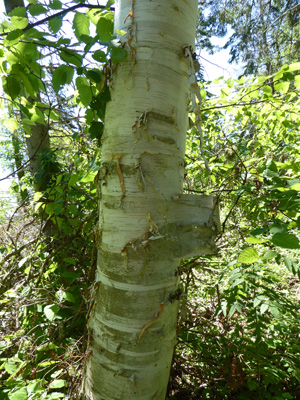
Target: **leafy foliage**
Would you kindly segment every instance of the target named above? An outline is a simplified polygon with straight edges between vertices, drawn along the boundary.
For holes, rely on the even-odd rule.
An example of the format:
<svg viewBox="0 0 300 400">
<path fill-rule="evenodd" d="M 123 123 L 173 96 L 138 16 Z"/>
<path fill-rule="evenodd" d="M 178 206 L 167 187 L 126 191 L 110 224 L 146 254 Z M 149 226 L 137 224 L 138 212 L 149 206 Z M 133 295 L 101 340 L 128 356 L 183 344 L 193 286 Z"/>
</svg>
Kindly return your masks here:
<svg viewBox="0 0 300 400">
<path fill-rule="evenodd" d="M 78 399 L 82 365 L 87 355 L 85 322 L 89 315 L 89 301 L 95 269 L 98 233 L 95 228 L 97 216 L 97 191 L 95 179 L 101 158 L 101 138 L 104 126 L 105 106 L 110 99 L 111 68 L 128 55 L 113 35 L 113 14 L 108 0 L 106 7 L 96 7 L 81 1 L 68 3 L 68 9 L 58 0 L 35 1 L 28 6 L 15 8 L 2 26 L 3 42 L 0 51 L 0 71 L 6 98 L 4 105 L 11 118 L 2 117 L 8 139 L 4 143 L 0 153 L 18 172 L 13 188 L 21 203 L 15 211 L 0 207 L 0 228 L 1 380 L 0 399 Z M 178 327 L 179 339 L 175 355 L 169 394 L 169 399 L 290 399 L 300 397 L 299 296 L 299 230 L 300 226 L 299 199 L 300 182 L 299 109 L 300 66 L 298 62 L 283 66 L 276 72 L 262 76 L 226 81 L 218 99 L 209 94 L 209 83 L 200 84 L 202 134 L 194 126 L 188 131 L 185 192 L 213 194 L 218 197 L 222 212 L 222 228 L 218 241 L 220 252 L 219 257 L 185 260 L 181 265 L 182 281 L 181 308 Z M 245 49 L 252 46 L 262 29 L 258 23 L 257 4 L 244 16 L 237 3 L 231 2 L 226 16 L 221 4 L 213 2 L 219 13 L 208 15 L 211 30 L 216 28 L 219 35 L 225 34 L 224 23 L 231 23 L 237 31 L 245 17 L 250 22 L 248 36 L 241 30 L 244 39 L 233 49 L 235 58 L 245 57 Z M 45 126 L 50 135 L 51 151 L 40 154 L 40 169 L 34 178 L 27 170 L 26 140 L 37 123 Z M 261 4 L 269 8 L 263 24 L 274 21 L 274 28 L 282 26 L 277 43 L 283 43 L 298 17 L 292 13 L 283 13 L 281 4 Z M 44 189 L 36 193 L 32 187 L 35 179 L 46 182 Z M 67 18 L 74 33 L 73 39 L 63 34 Z M 260 46 L 259 52 L 268 60 L 275 54 Z M 293 46 L 297 41 L 297 35 L 293 33 Z M 247 57 L 249 69 L 253 60 Z"/>
</svg>

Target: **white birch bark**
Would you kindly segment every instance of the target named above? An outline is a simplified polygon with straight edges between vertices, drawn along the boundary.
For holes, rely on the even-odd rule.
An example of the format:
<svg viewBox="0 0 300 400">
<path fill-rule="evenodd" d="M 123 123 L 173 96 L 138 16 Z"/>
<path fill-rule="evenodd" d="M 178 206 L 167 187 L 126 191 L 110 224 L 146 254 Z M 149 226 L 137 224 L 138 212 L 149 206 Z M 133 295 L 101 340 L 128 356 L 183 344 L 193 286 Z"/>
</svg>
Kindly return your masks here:
<svg viewBox="0 0 300 400">
<path fill-rule="evenodd" d="M 212 223 L 217 219 L 214 200 L 208 196 L 195 197 L 181 194 L 184 172 L 185 137 L 187 128 L 188 87 L 190 60 L 185 57 L 184 46 L 194 46 L 197 11 L 197 0 L 118 0 L 116 4 L 115 29 L 127 31 L 122 40 L 128 51 L 127 59 L 114 67 L 111 86 L 112 101 L 107 104 L 102 153 L 102 167 L 99 172 L 100 202 L 100 225 L 97 281 L 94 288 L 93 299 L 94 303 L 89 320 L 90 339 L 84 379 L 84 398 L 91 400 L 113 399 L 136 400 L 165 399 L 173 351 L 176 340 L 176 329 L 178 309 L 177 291 L 179 278 L 177 271 L 180 258 L 214 252 L 212 237 L 216 234 Z"/>
</svg>

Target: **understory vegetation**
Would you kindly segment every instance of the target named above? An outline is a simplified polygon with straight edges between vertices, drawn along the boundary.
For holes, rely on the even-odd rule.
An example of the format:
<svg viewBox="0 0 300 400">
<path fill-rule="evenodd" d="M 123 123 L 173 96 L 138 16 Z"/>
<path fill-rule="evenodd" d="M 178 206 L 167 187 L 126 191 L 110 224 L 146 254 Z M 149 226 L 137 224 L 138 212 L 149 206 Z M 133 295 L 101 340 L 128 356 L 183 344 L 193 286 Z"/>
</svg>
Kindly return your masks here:
<svg viewBox="0 0 300 400">
<path fill-rule="evenodd" d="M 217 241 L 218 252 L 216 256 L 183 260 L 180 267 L 181 279 L 179 298 L 178 334 L 167 399 L 186 399 L 279 400 L 300 398 L 300 267 L 299 262 L 300 196 L 300 155 L 299 114 L 300 62 L 288 62 L 271 74 L 264 73 L 226 80 L 218 98 L 210 93 L 211 82 L 199 82 L 201 120 L 199 125 L 191 112 L 187 141 L 184 192 L 214 195 L 218 200 L 221 218 Z M 64 53 L 60 47 L 48 42 L 44 45 L 56 49 L 61 58 L 53 61 L 44 77 L 45 89 L 35 106 L 18 100 L 24 89 L 34 97 L 43 88 L 25 80 L 18 65 L 38 62 L 29 58 L 10 62 L 12 67 L 1 67 L 7 98 L 3 103 L 1 161 L 15 171 L 11 194 L 17 205 L 1 199 L 0 210 L 0 353 L 0 400 L 27 400 L 50 399 L 79 400 L 84 360 L 89 357 L 86 323 L 89 317 L 97 259 L 97 242 L 98 196 L 95 181 L 101 162 L 101 138 L 106 102 L 110 100 L 106 59 L 121 60 L 127 55 L 118 47 L 108 46 L 108 53 L 101 48 L 94 53 L 92 66 L 82 63 L 83 54 L 88 58 L 92 45 L 85 19 L 78 13 L 73 27 L 76 37 L 82 39 L 85 47 L 77 53 L 73 48 Z M 40 155 L 41 165 L 36 179 L 42 180 L 47 173 L 47 185 L 43 191 L 37 192 L 33 189 L 35 179 L 29 174 L 24 129 L 30 127 L 30 118 L 48 126 L 51 139 L 51 151 Z M 98 30 L 93 41 L 102 29 L 112 30 L 113 13 L 106 8 L 99 18 L 93 10 L 90 18 Z M 16 38 L 22 37 L 16 24 L 23 22 L 25 17 L 16 14 L 13 29 L 4 43 L 7 52 L 15 55 Z M 38 33 L 27 30 L 28 37 L 40 45 L 46 42 Z M 104 47 L 113 39 L 112 32 L 97 38 Z M 58 18 L 51 21 L 53 36 L 62 28 Z M 49 109 L 46 119 L 39 116 L 39 106 Z M 17 153 L 11 138 L 17 138 L 19 149 Z M 43 14 L 36 7 L 33 17 Z M 20 169 L 16 161 L 16 155 L 21 156 Z M 50 4 L 58 6 L 60 2 L 55 0 Z M 15 82 L 22 77 L 22 85 Z"/>
</svg>

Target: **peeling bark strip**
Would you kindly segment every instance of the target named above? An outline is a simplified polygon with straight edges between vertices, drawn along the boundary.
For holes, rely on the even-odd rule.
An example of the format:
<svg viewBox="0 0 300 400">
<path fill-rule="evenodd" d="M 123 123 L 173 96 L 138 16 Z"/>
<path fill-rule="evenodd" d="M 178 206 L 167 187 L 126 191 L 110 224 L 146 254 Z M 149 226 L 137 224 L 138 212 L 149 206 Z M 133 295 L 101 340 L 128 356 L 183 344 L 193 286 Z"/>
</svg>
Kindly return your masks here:
<svg viewBox="0 0 300 400">
<path fill-rule="evenodd" d="M 189 98 L 188 84 L 190 61 L 185 56 L 184 47 L 194 45 L 197 11 L 197 0 L 118 0 L 116 4 L 115 29 L 127 31 L 121 40 L 128 53 L 127 59 L 114 67 L 111 91 L 111 100 L 106 109 L 106 119 L 102 151 L 102 168 L 99 173 L 101 242 L 99 246 L 97 280 L 99 284 L 95 297 L 94 313 L 89 323 L 91 343 L 85 371 L 84 384 L 84 398 L 90 400 L 136 400 L 165 399 L 173 350 L 176 340 L 178 301 L 174 296 L 178 288 L 179 278 L 176 273 L 180 258 L 202 254 L 213 254 L 215 250 L 213 242 L 218 226 L 218 213 L 215 201 L 211 196 L 182 195 L 182 184 L 184 177 L 185 136 L 188 124 L 187 109 Z"/>
</svg>

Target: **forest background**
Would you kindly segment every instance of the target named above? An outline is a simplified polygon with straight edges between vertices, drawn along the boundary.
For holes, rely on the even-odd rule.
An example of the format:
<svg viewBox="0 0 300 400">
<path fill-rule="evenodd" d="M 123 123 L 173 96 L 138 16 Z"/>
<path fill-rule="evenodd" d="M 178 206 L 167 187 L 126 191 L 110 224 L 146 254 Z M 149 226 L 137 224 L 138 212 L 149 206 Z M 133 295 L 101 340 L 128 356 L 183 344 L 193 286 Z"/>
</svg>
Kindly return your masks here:
<svg viewBox="0 0 300 400">
<path fill-rule="evenodd" d="M 182 262 L 178 336 L 168 392 L 168 399 L 300 399 L 299 286 L 300 171 L 299 138 L 300 37 L 299 4 L 295 1 L 234 1 L 228 2 L 200 1 L 196 52 L 217 50 L 211 43 L 211 36 L 225 37 L 229 28 L 229 39 L 225 47 L 230 49 L 231 62 L 240 62 L 245 69 L 237 79 L 227 79 L 218 98 L 210 92 L 200 58 L 195 61 L 200 97 L 197 102 L 201 110 L 201 127 L 195 125 L 195 116 L 191 115 L 187 141 L 184 189 L 186 193 L 212 194 L 218 198 L 221 211 L 221 225 L 217 240 L 218 252 L 216 256 L 189 259 Z M 83 365 L 87 352 L 87 335 L 85 324 L 89 310 L 89 300 L 96 264 L 96 247 L 97 193 L 94 179 L 101 164 L 101 135 L 104 123 L 105 105 L 109 100 L 109 64 L 123 61 L 126 55 L 113 36 L 113 1 L 101 6 L 91 2 L 33 1 L 13 9 L 1 25 L 0 68 L 4 93 L 1 98 L 3 139 L 0 148 L 1 161 L 15 173 L 12 190 L 19 204 L 13 210 L 9 201 L 1 200 L 0 225 L 1 382 L 0 399 L 20 400 L 35 399 L 79 399 Z M 43 137 L 30 155 L 28 138 L 36 127 Z M 74 33 L 74 39 L 66 38 L 65 23 Z"/>
</svg>

